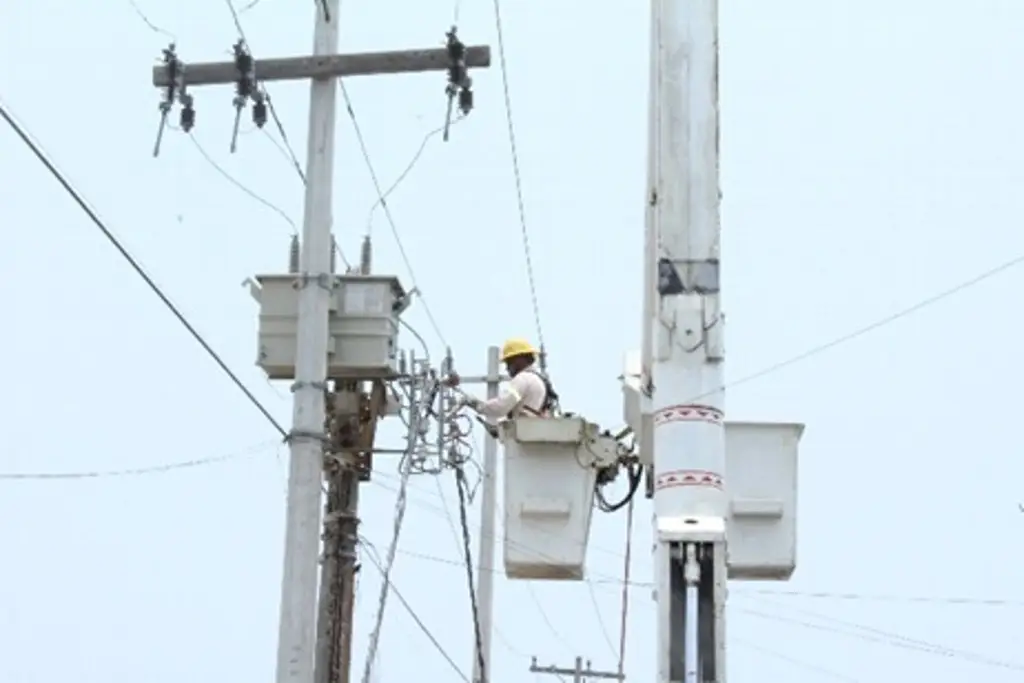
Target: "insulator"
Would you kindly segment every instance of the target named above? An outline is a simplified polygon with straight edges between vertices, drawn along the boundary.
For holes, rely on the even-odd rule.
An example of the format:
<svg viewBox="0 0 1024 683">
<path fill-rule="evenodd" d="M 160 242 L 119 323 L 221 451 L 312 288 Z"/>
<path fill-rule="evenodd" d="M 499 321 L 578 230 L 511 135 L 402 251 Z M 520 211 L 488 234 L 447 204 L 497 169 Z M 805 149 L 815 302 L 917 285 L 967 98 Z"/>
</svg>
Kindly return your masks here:
<svg viewBox="0 0 1024 683">
<path fill-rule="evenodd" d="M 463 114 L 464 115 L 468 115 L 473 108 L 473 92 L 469 89 L 462 89 L 459 93 L 459 107 Z"/>
<path fill-rule="evenodd" d="M 299 272 L 300 258 L 300 246 L 299 237 L 297 234 L 293 234 L 291 238 L 289 253 L 289 274 L 296 274 Z"/>
<path fill-rule="evenodd" d="M 236 106 L 241 106 L 238 100 L 247 101 L 254 93 L 253 73 L 254 61 L 251 55 L 247 50 L 244 41 L 240 40 L 233 47 L 235 59 L 235 66 L 238 73 L 238 78 L 236 81 Z"/>
<path fill-rule="evenodd" d="M 369 275 L 371 271 L 372 259 L 372 244 L 370 236 L 365 235 L 361 247 L 360 272 L 364 275 Z"/>
<path fill-rule="evenodd" d="M 465 54 L 465 45 L 456 37 L 457 29 L 453 25 L 452 30 L 447 33 L 447 48 L 449 57 L 452 62 L 457 62 L 462 60 Z"/>
<path fill-rule="evenodd" d="M 180 114 L 180 127 L 185 133 L 189 133 L 194 128 L 196 115 L 194 108 L 190 104 L 182 107 Z"/>
<path fill-rule="evenodd" d="M 266 124 L 268 116 L 268 108 L 265 100 L 261 97 L 257 97 L 253 107 L 252 114 L 253 122 L 258 128 L 262 128 Z"/>
</svg>

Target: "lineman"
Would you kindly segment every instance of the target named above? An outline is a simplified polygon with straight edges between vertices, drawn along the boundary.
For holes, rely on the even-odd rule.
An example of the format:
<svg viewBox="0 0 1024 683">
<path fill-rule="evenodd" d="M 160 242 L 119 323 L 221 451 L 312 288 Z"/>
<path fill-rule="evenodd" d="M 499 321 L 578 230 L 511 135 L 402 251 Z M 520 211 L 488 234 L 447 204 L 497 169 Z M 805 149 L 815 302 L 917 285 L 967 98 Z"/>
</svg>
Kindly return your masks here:
<svg viewBox="0 0 1024 683">
<path fill-rule="evenodd" d="M 500 359 L 505 365 L 510 379 L 496 398 L 483 400 L 468 395 L 463 398 L 462 403 L 482 416 L 492 421 L 515 417 L 521 413 L 529 415 L 546 416 L 551 415 L 557 408 L 558 396 L 550 382 L 536 366 L 539 351 L 524 339 L 515 338 L 506 341 L 502 348 Z M 449 386 L 457 386 L 459 382 L 459 375 L 453 374 L 448 381 Z"/>
</svg>

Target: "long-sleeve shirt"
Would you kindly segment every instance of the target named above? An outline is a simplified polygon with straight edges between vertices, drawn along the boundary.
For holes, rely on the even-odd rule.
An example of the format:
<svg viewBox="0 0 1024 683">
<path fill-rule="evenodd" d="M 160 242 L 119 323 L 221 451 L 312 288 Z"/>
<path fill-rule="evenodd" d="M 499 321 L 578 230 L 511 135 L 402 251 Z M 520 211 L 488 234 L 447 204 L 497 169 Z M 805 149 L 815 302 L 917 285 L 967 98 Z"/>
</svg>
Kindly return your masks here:
<svg viewBox="0 0 1024 683">
<path fill-rule="evenodd" d="M 502 388 L 497 397 L 481 402 L 478 411 L 481 415 L 495 421 L 505 418 L 509 413 L 518 412 L 525 407 L 535 412 L 540 412 L 544 404 L 546 396 L 546 390 L 545 383 L 537 373 L 531 369 L 521 371 L 509 380 Z"/>
</svg>

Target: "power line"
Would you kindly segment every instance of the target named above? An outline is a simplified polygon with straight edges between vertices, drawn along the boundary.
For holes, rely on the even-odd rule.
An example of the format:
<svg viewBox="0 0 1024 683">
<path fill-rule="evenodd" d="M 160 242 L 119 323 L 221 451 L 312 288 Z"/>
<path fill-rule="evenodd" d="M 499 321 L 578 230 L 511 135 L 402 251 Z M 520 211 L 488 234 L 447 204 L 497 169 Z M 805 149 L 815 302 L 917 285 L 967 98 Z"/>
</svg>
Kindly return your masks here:
<svg viewBox="0 0 1024 683">
<path fill-rule="evenodd" d="M 736 595 L 747 596 L 784 597 L 873 602 L 884 602 L 954 606 L 1000 607 L 1017 608 L 1024 607 L 1024 600 L 1015 599 L 960 596 L 927 596 L 868 594 L 833 592 L 808 592 L 792 590 L 755 590 L 739 588 L 733 589 Z M 632 588 L 649 589 L 655 585 L 651 582 L 630 580 L 624 582 L 622 578 L 609 576 L 602 578 L 587 578 L 586 582 L 595 585 L 604 585 L 627 586 Z M 447 558 L 421 552 L 399 549 L 399 553 L 421 560 L 461 568 L 465 562 L 461 559 Z M 438 508 L 416 500 L 411 502 L 439 515 L 443 512 Z M 503 569 L 495 568 L 491 572 L 502 574 Z M 426 495 L 430 491 L 418 490 Z M 388 487 L 380 485 L 387 490 L 393 490 Z"/>
<path fill-rule="evenodd" d="M 1024 607 L 1024 600 L 970 597 L 962 596 L 919 596 L 825 592 L 809 592 L 785 590 L 761 590 L 753 591 L 739 590 L 736 594 L 752 594 L 769 596 L 868 602 L 879 602 L 944 605 L 951 606 L 956 605 L 994 607 Z"/>
<path fill-rule="evenodd" d="M 859 680 L 845 674 L 814 664 L 804 661 L 771 649 L 766 648 L 756 643 L 740 638 L 734 636 L 730 636 L 730 642 L 791 664 L 798 667 L 849 683 L 860 683 Z"/>
<path fill-rule="evenodd" d="M 202 146 L 192 132 L 187 135 L 199 153 L 218 173 L 238 189 L 251 198 L 277 214 L 291 226 L 293 235 L 298 233 L 298 228 L 296 224 L 288 215 L 285 211 L 258 194 L 240 182 L 229 173 L 218 163 L 213 158 Z"/>
<path fill-rule="evenodd" d="M 257 454 L 266 450 L 276 442 L 266 442 L 240 452 L 225 455 L 209 457 L 145 467 L 108 470 L 50 473 L 0 473 L 0 480 L 72 480 L 128 477 L 164 473 L 177 470 L 195 468 L 230 461 Z"/>
<path fill-rule="evenodd" d="M 491 679 L 485 658 L 473 567 L 469 526 L 467 515 L 467 492 L 468 486 L 462 464 L 458 462 L 455 466 L 456 484 L 459 501 L 459 510 L 465 565 L 474 631 L 474 635 L 480 676 L 478 683 L 486 683 Z"/>
<path fill-rule="evenodd" d="M 128 0 L 129 4 L 135 12 L 141 21 L 145 23 L 147 27 L 155 33 L 165 36 L 171 39 L 172 41 L 177 42 L 177 37 L 172 33 L 162 28 L 150 20 L 137 3 L 133 0 Z"/>
<path fill-rule="evenodd" d="M 610 633 L 604 620 L 597 597 L 595 592 L 593 583 L 587 582 L 588 594 L 595 612 L 599 629 L 613 657 L 617 656 L 616 648 L 611 638 Z"/>
<path fill-rule="evenodd" d="M 250 0 L 249 2 L 238 10 L 238 14 L 241 15 L 246 13 L 254 9 L 264 1 L 262 0 Z"/>
<path fill-rule="evenodd" d="M 414 402 L 410 403 L 410 417 L 408 421 L 408 441 L 407 450 L 401 461 L 401 478 L 394 511 L 392 536 L 384 565 L 381 569 L 383 580 L 378 600 L 378 605 L 375 623 L 370 635 L 365 662 L 362 683 L 370 683 L 373 668 L 376 658 L 389 590 L 393 587 L 390 578 L 394 564 L 407 504 L 407 490 L 412 470 L 412 454 L 419 443 L 421 408 Z"/>
<path fill-rule="evenodd" d="M 4 103 L 0 100 L 0 115 L 22 141 L 32 152 L 111 244 L 209 356 L 232 382 L 283 437 L 287 438 L 288 433 L 248 388 L 167 296 L 86 202 L 78 192 L 47 157 L 26 131 L 12 116 Z"/>
<path fill-rule="evenodd" d="M 855 638 L 869 642 L 873 642 L 918 652 L 952 658 L 985 666 L 1024 672 L 1024 665 L 1017 663 L 996 659 L 972 652 L 937 644 L 887 631 L 832 618 L 817 618 L 866 632 L 861 634 L 854 630 L 847 630 L 788 617 L 766 613 L 748 609 L 739 609 L 744 614 L 782 623 L 788 623 L 810 629 Z"/>
<path fill-rule="evenodd" d="M 941 291 L 914 304 L 841 336 L 756 372 L 726 384 L 726 389 L 749 382 L 790 366 L 867 334 L 917 312 L 1019 265 L 1024 262 L 1024 254 L 1017 256 L 956 285 Z"/>
<path fill-rule="evenodd" d="M 386 201 L 386 194 L 383 190 L 370 156 L 349 96 L 344 81 L 340 79 L 339 84 L 347 111 L 352 121 L 357 140 L 376 192 L 378 196 L 378 201 L 388 223 L 401 257 L 412 281 L 414 288 L 419 291 L 419 298 L 429 323 L 440 340 L 445 346 L 450 346 L 441 330 L 417 281 L 415 273 L 398 231 L 397 226 Z"/>
<path fill-rule="evenodd" d="M 565 637 L 556 627 L 544 608 L 531 583 L 527 582 L 526 587 L 527 592 L 538 611 L 544 623 L 553 636 L 566 648 L 573 649 Z"/>
<path fill-rule="evenodd" d="M 409 604 L 391 580 L 384 572 L 384 568 L 369 544 L 363 543 L 370 551 L 366 555 L 390 587 L 390 589 L 403 607 L 413 620 L 455 672 L 466 683 L 471 683 L 469 678 L 459 667 L 415 611 Z"/>
<path fill-rule="evenodd" d="M 462 550 L 458 532 L 455 528 L 455 523 L 447 503 L 447 497 L 443 494 L 438 477 L 433 477 L 439 488 L 437 496 L 442 500 L 443 507 L 434 506 L 418 500 L 410 499 L 411 502 L 426 510 L 445 517 L 450 526 L 457 549 Z M 441 558 L 399 548 L 398 553 L 414 558 L 437 562 L 462 569 L 466 561 L 445 558 Z M 525 658 L 530 657 L 527 653 L 513 645 L 510 639 L 496 624 L 491 624 L 494 634 L 505 648 L 514 655 Z M 397 490 L 382 484 L 374 478 L 372 482 L 384 489 L 394 493 Z M 374 476 L 393 477 L 390 473 L 374 470 Z M 495 574 L 501 573 L 499 569 L 489 568 L 482 569 Z M 420 489 L 409 489 L 429 493 Z"/>
<path fill-rule="evenodd" d="M 502 79 L 508 136 L 510 145 L 520 225 L 532 305 L 541 353 L 541 362 L 546 365 L 546 349 L 541 321 L 529 235 L 526 218 L 522 183 L 508 81 L 507 64 L 504 47 L 503 28 L 500 7 L 500 0 L 493 0 L 496 24 L 499 60 Z"/>
<path fill-rule="evenodd" d="M 525 587 L 530 598 L 535 605 L 546 626 L 554 637 L 565 646 L 571 648 L 566 638 L 555 626 L 536 593 L 533 586 L 527 581 Z M 455 560 L 446 558 L 441 558 L 413 551 L 399 550 L 398 552 L 409 556 L 459 567 L 466 568 L 466 559 Z M 447 510 L 443 510 L 436 506 L 420 503 L 421 506 L 437 514 L 447 516 Z M 371 480 L 387 490 L 393 490 L 376 480 Z M 502 570 L 492 569 L 486 570 L 499 575 Z M 503 535 L 499 537 L 507 543 L 512 541 Z M 387 473 L 375 471 L 374 474 L 388 476 Z M 593 582 L 591 578 L 585 580 L 589 583 Z M 506 643 L 510 650 L 514 650 Z"/>
<path fill-rule="evenodd" d="M 365 233 L 368 237 L 372 236 L 373 218 L 377 209 L 385 204 L 387 199 L 408 176 L 421 158 L 429 142 L 437 135 L 444 132 L 445 127 L 441 126 L 429 132 L 425 135 L 416 152 L 402 171 L 391 185 L 374 203 L 370 210 Z M 452 121 L 449 128 L 464 120 L 466 116 L 459 116 Z M 361 134 L 356 124 L 357 135 L 364 150 L 365 146 L 362 142 Z"/>
<path fill-rule="evenodd" d="M 635 502 L 635 496 L 631 496 L 627 506 L 624 562 L 621 598 L 620 633 L 617 672 L 620 676 L 624 674 L 626 645 L 627 641 L 628 613 L 629 607 L 629 586 L 631 569 L 632 549 L 632 532 Z"/>
</svg>

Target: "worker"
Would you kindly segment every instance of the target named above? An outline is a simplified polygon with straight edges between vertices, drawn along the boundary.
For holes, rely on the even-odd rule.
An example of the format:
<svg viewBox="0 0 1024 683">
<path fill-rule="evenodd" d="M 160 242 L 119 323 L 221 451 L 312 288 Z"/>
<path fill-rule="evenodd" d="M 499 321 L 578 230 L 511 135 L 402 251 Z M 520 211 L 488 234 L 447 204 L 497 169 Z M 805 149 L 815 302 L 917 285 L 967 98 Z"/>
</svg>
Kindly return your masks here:
<svg viewBox="0 0 1024 683">
<path fill-rule="evenodd" d="M 483 400 L 467 395 L 462 400 L 462 404 L 477 412 L 482 416 L 492 421 L 497 421 L 506 418 L 510 419 L 520 414 L 539 416 L 549 416 L 557 408 L 558 396 L 547 377 L 535 366 L 540 352 L 527 340 L 517 338 L 506 341 L 501 350 L 500 360 L 505 363 L 507 373 L 510 379 L 496 398 Z M 448 379 L 448 386 L 459 386 L 459 376 L 453 373 Z"/>
</svg>

